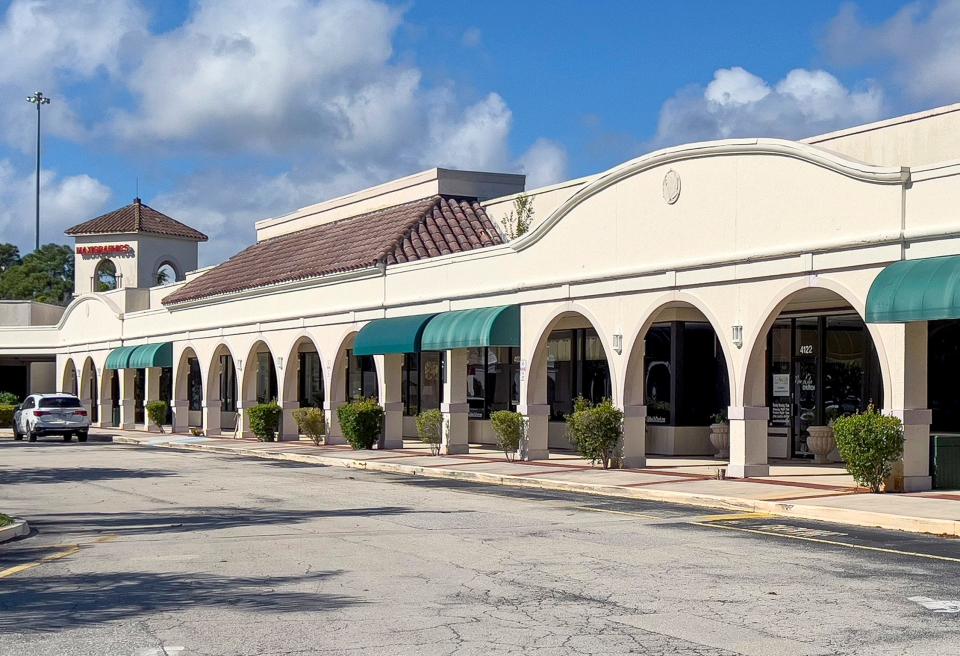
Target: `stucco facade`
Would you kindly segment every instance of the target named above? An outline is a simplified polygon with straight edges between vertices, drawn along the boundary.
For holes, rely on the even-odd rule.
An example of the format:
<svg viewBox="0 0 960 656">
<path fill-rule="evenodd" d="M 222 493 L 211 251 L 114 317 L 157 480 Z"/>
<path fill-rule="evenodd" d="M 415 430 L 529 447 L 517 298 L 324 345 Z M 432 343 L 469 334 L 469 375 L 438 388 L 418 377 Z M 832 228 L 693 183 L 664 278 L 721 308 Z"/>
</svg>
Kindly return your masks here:
<svg viewBox="0 0 960 656">
<path fill-rule="evenodd" d="M 254 365 L 258 353 L 268 352 L 276 371 L 278 401 L 284 408 L 283 437 L 296 438 L 292 412 L 297 406 L 297 353 L 305 348 L 320 355 L 332 440 L 340 439 L 335 409 L 346 400 L 346 351 L 366 322 L 383 318 L 505 305 L 520 305 L 519 409 L 530 421 L 524 457 L 539 458 L 565 443 L 561 425 L 549 421 L 547 337 L 557 328 L 595 329 L 608 366 L 612 400 L 625 411 L 624 464 L 642 466 L 648 450 L 695 453 L 706 446 L 706 426 L 656 426 L 647 421 L 645 337 L 657 322 L 693 320 L 711 325 L 725 364 L 730 428 L 729 477 L 766 475 L 770 456 L 788 456 L 782 440 L 769 431 L 768 333 L 783 313 L 848 311 L 864 318 L 869 287 L 883 268 L 898 260 L 960 254 L 960 220 L 953 211 L 960 199 L 960 150 L 941 151 L 960 131 L 960 113 L 947 109 L 809 143 L 769 139 L 742 139 L 684 145 L 648 154 L 597 175 L 529 193 L 534 200 L 535 222 L 531 232 L 506 244 L 248 290 L 171 305 L 161 302 L 184 282 L 151 289 L 144 286 L 101 293 L 80 293 L 55 326 L 0 327 L 0 354 L 56 357 L 57 386 L 101 404 L 100 421 L 108 423 L 114 393 L 105 373 L 106 357 L 118 346 L 173 342 L 172 402 L 175 430 L 197 425 L 209 434 L 248 434 L 244 409 L 256 402 Z M 903 418 L 907 438 L 902 471 L 906 489 L 929 488 L 928 453 L 930 414 L 927 398 L 927 325 L 923 322 L 866 325 L 879 363 L 883 410 Z M 445 445 L 452 453 L 468 442 L 492 440 L 487 422 L 467 419 L 462 385 L 454 373 L 464 368 L 463 353 L 447 351 L 444 410 L 454 428 Z M 412 425 L 401 417 L 399 357 L 379 354 L 375 358 L 380 400 L 387 411 L 386 447 L 395 446 Z M 231 431 L 220 400 L 220 355 L 231 354 L 236 369 L 239 427 Z M 261 240 L 303 224 L 323 222 L 321 208 L 257 224 Z M 120 426 L 133 427 L 131 369 L 118 371 Z M 187 368 L 192 357 L 200 364 L 203 406 L 190 412 Z M 508 214 L 515 189 L 502 198 L 482 199 L 492 219 Z M 389 190 L 363 195 L 363 209 L 394 204 Z M 145 399 L 158 398 L 158 371 L 147 370 Z M 138 241 L 137 250 L 153 256 L 158 249 Z M 485 179 L 483 184 L 517 184 L 513 179 Z M 410 184 L 390 183 L 409 195 Z"/>
</svg>

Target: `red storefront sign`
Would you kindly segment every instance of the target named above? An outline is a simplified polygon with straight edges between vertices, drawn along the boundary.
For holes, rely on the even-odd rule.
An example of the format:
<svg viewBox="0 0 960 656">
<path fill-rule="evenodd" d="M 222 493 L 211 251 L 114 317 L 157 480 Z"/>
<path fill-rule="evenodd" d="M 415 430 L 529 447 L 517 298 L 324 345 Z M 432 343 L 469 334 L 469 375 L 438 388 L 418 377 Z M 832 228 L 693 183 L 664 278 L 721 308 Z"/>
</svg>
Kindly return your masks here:
<svg viewBox="0 0 960 656">
<path fill-rule="evenodd" d="M 76 247 L 76 254 L 83 256 L 123 255 L 133 255 L 133 249 L 130 245 L 124 244 L 119 244 L 115 245 L 80 246 Z"/>
</svg>

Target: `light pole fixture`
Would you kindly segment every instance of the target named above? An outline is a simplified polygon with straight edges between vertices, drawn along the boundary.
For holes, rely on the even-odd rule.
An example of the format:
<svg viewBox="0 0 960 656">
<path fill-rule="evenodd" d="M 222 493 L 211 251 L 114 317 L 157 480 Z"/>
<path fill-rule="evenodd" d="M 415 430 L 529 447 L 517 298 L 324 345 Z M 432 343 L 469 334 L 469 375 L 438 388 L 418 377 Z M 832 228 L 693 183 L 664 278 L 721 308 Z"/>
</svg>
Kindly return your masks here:
<svg viewBox="0 0 960 656">
<path fill-rule="evenodd" d="M 43 95 L 42 91 L 37 91 L 32 95 L 27 97 L 26 100 L 36 105 L 37 111 L 37 139 L 36 162 L 36 196 L 35 200 L 36 222 L 35 249 L 39 251 L 40 245 L 40 212 L 39 208 L 40 196 L 40 166 L 41 162 L 40 139 L 40 110 L 42 105 L 50 103 L 50 98 Z"/>
<path fill-rule="evenodd" d="M 742 348 L 743 344 L 743 326 L 738 324 L 732 326 L 732 342 L 738 349 Z"/>
</svg>

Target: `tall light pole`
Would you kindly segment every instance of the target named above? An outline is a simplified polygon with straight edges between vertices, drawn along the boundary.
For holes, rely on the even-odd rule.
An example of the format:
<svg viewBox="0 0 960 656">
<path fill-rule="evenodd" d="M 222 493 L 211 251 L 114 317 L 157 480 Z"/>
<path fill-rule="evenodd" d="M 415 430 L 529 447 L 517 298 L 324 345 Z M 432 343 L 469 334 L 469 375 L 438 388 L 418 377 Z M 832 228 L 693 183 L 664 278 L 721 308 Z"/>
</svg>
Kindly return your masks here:
<svg viewBox="0 0 960 656">
<path fill-rule="evenodd" d="M 41 162 L 40 139 L 40 110 L 42 105 L 50 103 L 50 98 L 44 96 L 41 91 L 37 91 L 32 95 L 27 97 L 27 101 L 36 105 L 37 111 L 37 139 L 36 162 L 36 197 L 35 201 L 36 213 L 36 231 L 35 247 L 38 251 L 40 247 L 40 212 L 39 208 L 40 198 L 40 166 Z"/>
</svg>

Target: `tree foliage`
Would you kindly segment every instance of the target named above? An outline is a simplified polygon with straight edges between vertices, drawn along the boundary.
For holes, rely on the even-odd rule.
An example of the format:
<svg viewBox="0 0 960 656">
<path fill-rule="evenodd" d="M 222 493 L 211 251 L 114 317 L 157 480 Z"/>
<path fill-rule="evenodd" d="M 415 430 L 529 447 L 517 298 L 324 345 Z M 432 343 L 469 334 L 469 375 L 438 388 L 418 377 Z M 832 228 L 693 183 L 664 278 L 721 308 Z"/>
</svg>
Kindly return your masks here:
<svg viewBox="0 0 960 656">
<path fill-rule="evenodd" d="M 501 221 L 505 235 L 508 239 L 512 240 L 522 236 L 528 232 L 531 226 L 534 214 L 533 201 L 528 195 L 520 193 L 514 201 L 514 209 L 506 216 Z"/>
<path fill-rule="evenodd" d="M 73 251 L 69 246 L 54 244 L 47 244 L 20 259 L 17 247 L 11 244 L 0 244 L 0 300 L 34 300 L 40 302 L 64 305 L 69 302 L 74 290 L 74 258 Z"/>
</svg>

